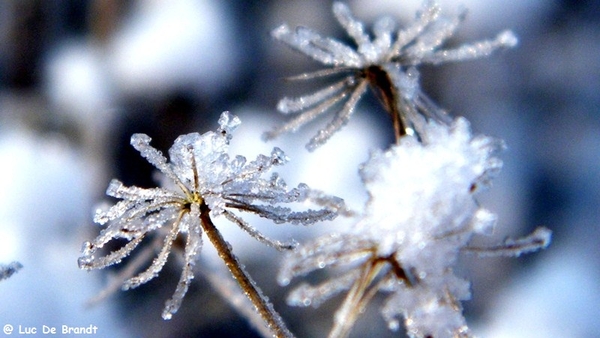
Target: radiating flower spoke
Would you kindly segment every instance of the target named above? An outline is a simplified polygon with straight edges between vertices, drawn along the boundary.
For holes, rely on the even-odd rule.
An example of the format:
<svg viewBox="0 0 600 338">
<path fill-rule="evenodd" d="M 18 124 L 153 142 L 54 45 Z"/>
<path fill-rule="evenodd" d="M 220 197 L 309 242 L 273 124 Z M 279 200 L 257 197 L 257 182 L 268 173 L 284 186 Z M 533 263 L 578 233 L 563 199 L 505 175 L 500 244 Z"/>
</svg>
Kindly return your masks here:
<svg viewBox="0 0 600 338">
<path fill-rule="evenodd" d="M 361 81 L 358 85 L 344 105 L 341 110 L 336 113 L 336 117 L 324 128 L 318 131 L 317 135 L 311 139 L 307 145 L 307 149 L 313 150 L 325 143 L 328 139 L 332 137 L 334 133 L 341 129 L 341 128 L 347 124 L 356 107 L 358 101 L 366 91 L 368 83 L 367 81 Z"/>
<path fill-rule="evenodd" d="M 156 277 L 166 263 L 169 254 L 170 254 L 172 245 L 176 237 L 180 230 L 179 228 L 181 220 L 185 213 L 181 212 L 178 218 L 172 226 L 171 230 L 165 238 L 163 245 L 158 255 L 147 269 L 136 276 L 131 278 L 124 282 L 123 286 L 123 290 L 133 289 L 143 284 Z"/>
<path fill-rule="evenodd" d="M 225 211 L 224 214 L 227 219 L 236 224 L 243 230 L 249 234 L 254 238 L 260 242 L 281 251 L 294 249 L 298 244 L 297 242 L 293 241 L 287 242 L 283 242 L 276 240 L 271 239 L 267 237 L 261 233 L 242 219 L 236 215 L 228 211 Z"/>
</svg>

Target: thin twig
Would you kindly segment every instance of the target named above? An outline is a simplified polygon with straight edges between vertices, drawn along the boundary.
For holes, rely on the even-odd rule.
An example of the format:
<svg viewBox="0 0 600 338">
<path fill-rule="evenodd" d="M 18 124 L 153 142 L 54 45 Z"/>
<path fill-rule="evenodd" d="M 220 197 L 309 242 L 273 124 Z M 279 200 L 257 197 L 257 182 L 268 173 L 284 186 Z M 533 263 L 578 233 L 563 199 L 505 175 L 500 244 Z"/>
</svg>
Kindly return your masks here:
<svg viewBox="0 0 600 338">
<path fill-rule="evenodd" d="M 211 220 L 209 213 L 209 208 L 203 201 L 200 207 L 201 213 L 200 217 L 202 226 L 209 239 L 233 276 L 243 291 L 252 303 L 275 337 L 293 337 L 292 333 L 288 330 L 280 316 L 274 309 L 272 305 L 264 296 L 256 284 L 242 267 L 236 257 L 231 250 L 229 245 L 224 239 Z"/>
<path fill-rule="evenodd" d="M 330 338 L 342 338 L 347 337 L 358 317 L 363 311 L 368 302 L 376 292 L 367 292 L 369 287 L 381 270 L 381 268 L 385 265 L 385 261 L 375 260 L 369 260 L 364 264 L 360 275 L 351 288 L 346 297 L 342 305 L 335 315 L 335 322 L 333 327 L 328 336 Z"/>
<path fill-rule="evenodd" d="M 392 121 L 396 143 L 398 143 L 402 136 L 406 135 L 406 130 L 408 126 L 404 116 L 400 110 L 399 111 L 398 91 L 388 73 L 381 66 L 371 66 L 364 71 L 364 75 L 367 79 L 376 93 L 379 99 L 392 118 Z"/>
<path fill-rule="evenodd" d="M 248 298 L 245 295 L 239 288 L 236 282 L 230 279 L 225 275 L 225 271 L 219 271 L 216 267 L 212 267 L 209 269 L 204 269 L 201 271 L 209 282 L 214 290 L 224 299 L 240 314 L 247 319 L 250 324 L 261 336 L 266 337 L 272 336 L 271 331 L 264 325 L 264 321 L 254 309 Z M 204 266 L 211 264 L 207 261 L 203 262 Z"/>
</svg>

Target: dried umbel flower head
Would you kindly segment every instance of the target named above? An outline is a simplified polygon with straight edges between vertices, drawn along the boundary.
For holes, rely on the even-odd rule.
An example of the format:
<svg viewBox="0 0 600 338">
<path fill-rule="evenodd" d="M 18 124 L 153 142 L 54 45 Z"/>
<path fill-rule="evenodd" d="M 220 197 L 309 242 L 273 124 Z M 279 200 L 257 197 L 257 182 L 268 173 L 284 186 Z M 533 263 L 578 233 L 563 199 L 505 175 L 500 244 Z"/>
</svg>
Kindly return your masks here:
<svg viewBox="0 0 600 338">
<path fill-rule="evenodd" d="M 441 14 L 439 6 L 434 1 L 428 1 L 417 15 L 415 20 L 404 28 L 399 29 L 391 18 L 385 17 L 377 21 L 373 26 L 374 39 L 367 34 L 363 24 L 354 18 L 348 6 L 340 2 L 333 3 L 333 12 L 337 20 L 356 44 L 356 49 L 337 40 L 322 36 L 306 27 L 298 27 L 294 32 L 285 24 L 273 30 L 272 36 L 292 48 L 329 67 L 318 72 L 301 74 L 290 79 L 306 80 L 324 76 L 343 75 L 342 79 L 312 94 L 294 98 L 283 98 L 278 104 L 277 109 L 284 114 L 301 113 L 286 124 L 265 134 L 265 139 L 272 139 L 285 132 L 294 131 L 327 111 L 336 110 L 335 117 L 311 139 L 307 146 L 310 151 L 321 145 L 348 122 L 360 98 L 366 91 L 368 86 L 372 87 L 391 116 L 396 139 L 405 134 L 418 133 L 423 127 L 424 117 L 446 122 L 451 121 L 444 112 L 429 100 L 422 92 L 419 85 L 419 73 L 416 67 L 422 64 L 436 64 L 453 61 L 459 61 L 484 57 L 499 49 L 515 46 L 518 39 L 509 31 L 502 32 L 494 39 L 463 45 L 455 49 L 442 49 L 443 43 L 453 35 L 465 16 L 464 12 L 448 17 Z"/>
<path fill-rule="evenodd" d="M 400 328 L 399 318 L 403 317 L 408 334 L 413 337 L 454 337 L 469 335 L 460 302 L 470 297 L 469 282 L 455 275 L 453 269 L 460 252 L 476 252 L 484 256 L 515 256 L 547 247 L 550 241 L 550 231 L 544 228 L 539 229 L 529 236 L 518 240 L 509 240 L 499 245 L 488 248 L 472 248 L 469 243 L 474 235 L 491 233 L 497 217 L 479 205 L 474 198 L 474 185 L 484 185 L 500 168 L 502 163 L 494 154 L 503 144 L 490 137 L 471 135 L 467 121 L 460 117 L 449 126 L 430 121 L 424 128 L 426 137 L 420 140 L 412 136 L 404 136 L 398 144 L 383 152 L 374 152 L 361 169 L 361 176 L 370 197 L 366 205 L 364 215 L 353 231 L 342 234 L 327 235 L 304 245 L 289 255 L 280 273 L 279 283 L 286 284 L 294 277 L 327 267 L 348 267 L 346 272 L 319 285 L 302 284 L 289 295 L 288 302 L 294 305 L 317 305 L 339 292 L 349 289 L 346 299 L 336 314 L 331 337 L 343 337 L 348 333 L 357 316 L 362 312 L 371 298 L 379 291 L 391 292 L 381 310 L 391 329 Z"/>
<path fill-rule="evenodd" d="M 246 293 L 256 292 L 253 283 L 238 264 L 229 247 L 213 224 L 211 219 L 222 216 L 236 224 L 258 241 L 280 250 L 293 248 L 297 243 L 269 239 L 238 216 L 234 211 L 253 213 L 278 223 L 286 222 L 306 225 L 320 221 L 333 219 L 336 215 L 336 208 L 343 207 L 343 200 L 310 190 L 304 183 L 292 189 L 275 173 L 268 180 L 261 177 L 275 166 L 283 165 L 288 159 L 280 149 L 275 148 L 269 156 L 259 155 L 254 161 L 248 162 L 241 156 L 230 158 L 227 152 L 232 133 L 241 123 L 237 117 L 225 112 L 220 117 L 218 131 L 203 134 L 193 133 L 178 137 L 169 151 L 170 162 L 165 158 L 160 151 L 150 146 L 150 137 L 143 134 L 134 134 L 130 140 L 134 148 L 167 178 L 163 187 L 146 189 L 137 187 L 127 187 L 117 180 L 112 180 L 106 193 L 121 200 L 107 210 L 98 210 L 94 218 L 95 222 L 106 226 L 97 238 L 84 244 L 83 253 L 78 266 L 87 270 L 103 268 L 117 263 L 130 254 L 151 231 L 169 228 L 158 255 L 147 269 L 124 282 L 123 289 L 134 288 L 156 277 L 166 263 L 176 237 L 180 234 L 185 235 L 184 267 L 173 298 L 167 301 L 162 317 L 168 320 L 178 309 L 193 277 L 193 268 L 202 247 L 202 236 L 205 232 Z M 314 195 L 318 197 L 320 204 L 328 206 L 318 210 L 294 211 L 279 204 L 307 201 Z M 98 250 L 114 238 L 121 238 L 130 241 L 121 248 L 103 257 L 95 257 Z M 268 301 L 261 306 L 269 307 Z"/>
</svg>

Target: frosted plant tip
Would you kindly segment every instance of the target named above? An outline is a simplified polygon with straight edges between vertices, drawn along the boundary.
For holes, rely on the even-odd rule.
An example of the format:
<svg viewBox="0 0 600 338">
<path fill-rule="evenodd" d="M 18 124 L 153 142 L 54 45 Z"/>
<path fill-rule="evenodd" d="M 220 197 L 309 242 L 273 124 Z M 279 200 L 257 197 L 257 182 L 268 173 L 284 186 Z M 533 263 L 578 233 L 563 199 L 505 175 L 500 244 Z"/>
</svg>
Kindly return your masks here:
<svg viewBox="0 0 600 338">
<path fill-rule="evenodd" d="M 293 278 L 301 277 L 322 269 L 336 268 L 329 278 L 314 285 L 302 283 L 291 291 L 287 303 L 296 306 L 317 306 L 338 294 L 347 291 L 345 298 L 335 315 L 330 337 L 346 337 L 357 319 L 379 290 L 387 296 L 380 310 L 390 329 L 397 330 L 402 319 L 409 337 L 464 337 L 471 336 L 460 303 L 471 298 L 470 283 L 455 273 L 459 255 L 464 252 L 473 252 L 482 256 L 517 256 L 547 247 L 551 238 L 551 231 L 540 227 L 530 235 L 519 239 L 508 239 L 496 246 L 481 248 L 470 246 L 474 236 L 491 234 L 496 223 L 496 215 L 480 206 L 474 195 L 473 186 L 484 184 L 501 168 L 501 161 L 495 156 L 502 143 L 484 135 L 472 136 L 467 119 L 457 118 L 449 125 L 429 121 L 424 127 L 424 138 L 419 140 L 416 136 L 406 136 L 386 151 L 374 151 L 367 162 L 360 167 L 360 175 L 369 196 L 362 217 L 346 233 L 325 235 L 302 245 L 287 255 L 278 275 L 278 282 L 286 286 Z"/>
<path fill-rule="evenodd" d="M 135 288 L 158 276 L 165 265 L 178 237 L 186 238 L 183 255 L 184 265 L 179 282 L 171 299 L 166 302 L 163 318 L 168 320 L 178 310 L 194 276 L 193 268 L 203 245 L 202 237 L 205 233 L 216 247 L 215 241 L 224 241 L 212 223 L 213 218 L 222 217 L 235 224 L 259 242 L 279 250 L 292 250 L 298 244 L 293 241 L 282 241 L 271 239 L 246 222 L 237 212 L 252 213 L 277 223 L 310 224 L 335 218 L 337 214 L 336 203 L 322 203 L 320 209 L 296 211 L 281 204 L 310 202 L 314 193 L 305 183 L 290 189 L 282 178 L 275 173 L 268 177 L 264 177 L 273 167 L 283 165 L 289 160 L 281 149 L 275 147 L 270 155 L 258 155 L 254 161 L 248 161 L 242 156 L 229 157 L 228 150 L 232 134 L 241 123 L 237 116 L 224 112 L 218 121 L 219 127 L 216 132 L 194 133 L 179 136 L 168 152 L 169 159 L 159 150 L 150 145 L 151 138 L 144 134 L 134 134 L 131 138 L 131 145 L 167 178 L 164 187 L 146 188 L 127 186 L 114 178 L 105 193 L 120 200 L 109 208 L 98 209 L 93 220 L 105 227 L 95 239 L 84 243 L 81 256 L 78 261 L 79 267 L 86 270 L 100 269 L 119 263 L 133 252 L 151 231 L 161 234 L 150 246 L 151 252 L 157 252 L 157 256 L 147 269 L 133 277 L 133 271 L 139 270 L 139 266 L 124 271 L 132 271 L 122 281 L 122 290 Z M 98 251 L 114 239 L 123 239 L 127 241 L 122 247 L 103 256 L 97 256 Z M 334 198 L 320 195 L 317 204 L 322 201 L 338 201 Z M 225 264 L 232 270 L 232 262 L 238 262 L 233 258 Z M 225 251 L 232 250 L 224 244 L 220 249 Z"/>
<path fill-rule="evenodd" d="M 464 19 L 464 10 L 452 15 L 442 15 L 439 7 L 434 1 L 427 1 L 411 22 L 401 28 L 389 17 L 378 19 L 373 26 L 373 35 L 368 34 L 363 23 L 355 19 L 347 3 L 334 2 L 332 8 L 335 18 L 355 44 L 348 45 L 338 40 L 324 36 L 304 26 L 293 30 L 284 24 L 273 30 L 270 36 L 327 67 L 322 70 L 293 76 L 294 80 L 307 80 L 336 75 L 342 78 L 311 94 L 293 98 L 284 97 L 276 107 L 283 114 L 299 114 L 286 123 L 266 133 L 263 139 L 272 139 L 283 133 L 295 131 L 326 112 L 335 112 L 333 119 L 310 140 L 306 147 L 311 151 L 322 145 L 347 124 L 356 109 L 357 103 L 366 92 L 368 86 L 372 88 L 390 116 L 396 140 L 405 135 L 413 133 L 420 134 L 424 132 L 424 121 L 430 119 L 445 123 L 450 120 L 444 111 L 431 101 L 421 90 L 417 67 L 424 64 L 438 64 L 486 57 L 496 50 L 516 46 L 517 40 L 512 32 L 504 31 L 494 38 L 447 49 L 443 47 L 444 43 L 453 36 Z"/>
<path fill-rule="evenodd" d="M 496 40 L 503 46 L 507 48 L 511 48 L 516 47 L 518 43 L 518 39 L 514 33 L 512 31 L 508 30 L 509 31 L 504 31 L 502 32 L 498 35 Z"/>
<path fill-rule="evenodd" d="M 518 257 L 523 254 L 533 252 L 547 248 L 551 242 L 552 231 L 544 227 L 539 227 L 534 232 L 527 236 L 516 239 L 507 238 L 502 244 L 489 247 L 467 247 L 463 248 L 463 251 L 476 254 L 482 257 L 495 257 L 499 256 L 514 257 Z"/>
</svg>

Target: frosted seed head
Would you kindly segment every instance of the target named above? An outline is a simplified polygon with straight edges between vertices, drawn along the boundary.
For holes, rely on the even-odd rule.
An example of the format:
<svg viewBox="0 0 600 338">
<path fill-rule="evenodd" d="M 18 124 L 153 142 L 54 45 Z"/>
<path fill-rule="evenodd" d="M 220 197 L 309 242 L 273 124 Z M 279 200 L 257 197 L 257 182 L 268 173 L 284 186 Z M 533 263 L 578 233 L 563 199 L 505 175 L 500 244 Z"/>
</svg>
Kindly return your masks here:
<svg viewBox="0 0 600 338">
<path fill-rule="evenodd" d="M 289 159 L 281 149 L 275 147 L 269 155 L 258 155 L 256 160 L 248 163 L 243 156 L 229 157 L 228 152 L 228 142 L 241 120 L 235 116 L 225 112 L 220 116 L 218 132 L 194 133 L 179 136 L 169 150 L 169 160 L 158 150 L 150 146 L 151 138 L 144 134 L 133 134 L 131 144 L 168 179 L 162 188 L 142 188 L 124 185 L 116 179 L 111 181 L 106 193 L 121 200 L 106 209 L 99 209 L 94 217 L 95 222 L 108 225 L 93 241 L 84 243 L 81 256 L 78 261 L 80 268 L 88 270 L 104 268 L 119 263 L 135 249 L 148 232 L 164 227 L 171 229 L 162 242 L 162 247 L 149 267 L 136 276 L 124 276 L 123 289 L 133 288 L 157 276 L 166 262 L 175 240 L 179 234 L 187 234 L 184 269 L 172 298 L 165 305 L 163 319 L 170 319 L 179 308 L 193 278 L 193 268 L 202 246 L 200 206 L 204 202 L 210 210 L 210 218 L 224 215 L 260 242 L 280 250 L 293 250 L 297 245 L 295 241 L 282 242 L 269 239 L 230 212 L 231 208 L 239 211 L 253 213 L 278 223 L 308 224 L 334 218 L 336 213 L 325 207 L 319 210 L 294 211 L 290 208 L 280 206 L 279 203 L 291 203 L 305 200 L 310 193 L 309 188 L 303 184 L 295 189 L 288 189 L 283 179 L 276 174 L 270 177 L 263 177 L 273 166 L 285 164 Z M 94 257 L 95 253 L 107 243 L 120 237 L 131 240 L 119 249 L 101 257 Z M 159 248 L 161 237 L 153 243 L 152 252 Z M 135 271 L 131 268 L 124 271 Z"/>
<path fill-rule="evenodd" d="M 443 122 L 449 122 L 445 112 L 432 103 L 421 90 L 418 76 L 415 67 L 425 64 L 438 64 L 486 57 L 499 49 L 514 47 L 518 41 L 511 31 L 501 32 L 494 40 L 485 40 L 462 45 L 454 49 L 446 49 L 442 46 L 454 35 L 465 17 L 466 10 L 461 10 L 455 15 L 442 15 L 439 5 L 434 1 L 426 1 L 414 20 L 395 34 L 396 23 L 388 17 L 377 20 L 373 26 L 374 39 L 367 33 L 363 24 L 355 18 L 347 4 L 336 1 L 332 7 L 335 18 L 354 41 L 356 46 L 350 46 L 332 38 L 324 37 L 305 27 L 298 27 L 294 32 L 285 24 L 272 31 L 272 36 L 298 51 L 330 68 L 312 73 L 301 75 L 296 79 L 310 79 L 312 74 L 318 77 L 338 73 L 354 71 L 349 77 L 359 82 L 365 82 L 364 74 L 368 67 L 375 66 L 384 68 L 391 79 L 394 89 L 402 99 L 398 104 L 401 112 L 406 134 L 414 134 L 420 136 L 424 121 L 431 119 Z M 346 101 L 342 109 L 337 111 L 336 117 L 307 144 L 306 148 L 311 151 L 322 145 L 347 122 L 360 95 L 356 94 L 365 89 L 348 82 L 338 90 L 335 84 L 327 90 L 293 99 L 285 98 L 278 103 L 277 109 L 283 113 L 300 113 L 300 115 L 283 126 L 264 134 L 263 138 L 267 140 L 276 137 L 281 133 L 294 131 L 317 116 L 333 108 L 335 103 Z"/>
</svg>

